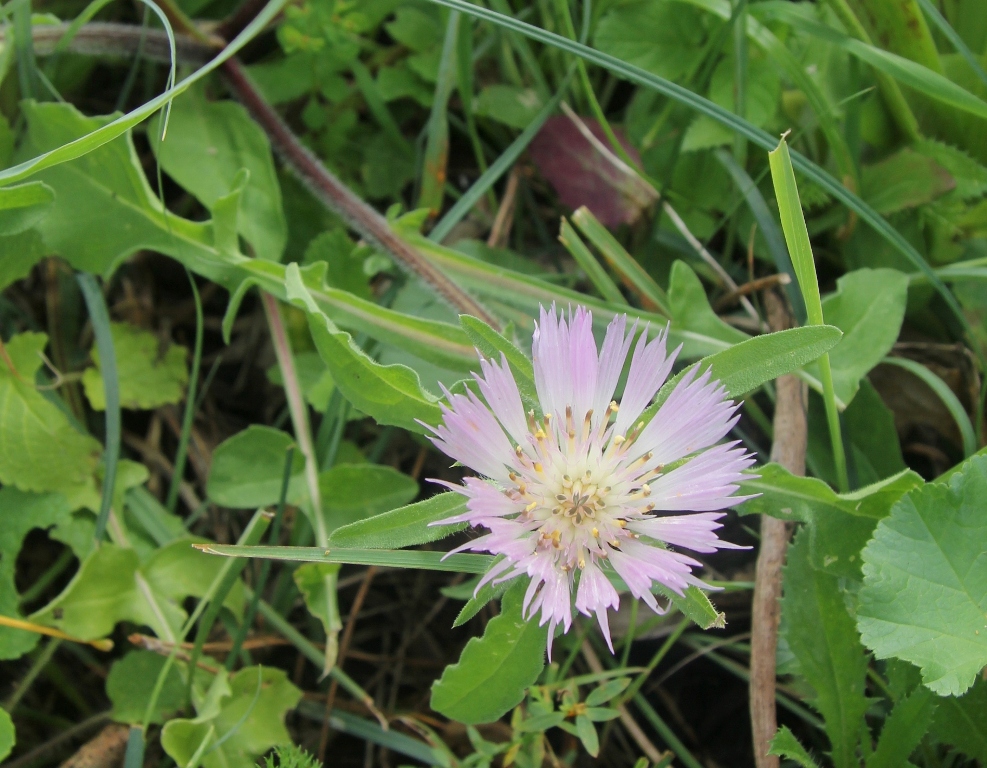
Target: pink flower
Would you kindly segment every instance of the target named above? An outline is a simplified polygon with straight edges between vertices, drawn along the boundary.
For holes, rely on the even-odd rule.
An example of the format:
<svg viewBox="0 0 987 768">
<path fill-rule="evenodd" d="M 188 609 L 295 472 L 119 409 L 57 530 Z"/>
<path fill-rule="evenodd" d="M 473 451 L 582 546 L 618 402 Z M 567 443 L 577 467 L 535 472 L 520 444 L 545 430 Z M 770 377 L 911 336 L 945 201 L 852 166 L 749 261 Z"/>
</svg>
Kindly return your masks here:
<svg viewBox="0 0 987 768">
<path fill-rule="evenodd" d="M 706 374 L 686 373 L 647 425 L 640 418 L 670 374 L 677 351 L 667 355 L 665 332 L 649 342 L 645 332 L 636 340 L 620 405 L 613 399 L 637 326 L 626 332 L 626 315 L 612 320 L 599 351 L 592 331 L 592 314 L 581 306 L 567 318 L 553 310 L 542 309 L 532 341 L 534 376 L 541 413 L 526 412 L 508 362 L 480 360 L 482 375 L 474 375 L 483 399 L 473 393 L 450 395 L 432 440 L 442 451 L 483 476 L 466 478 L 464 486 L 449 486 L 468 498 L 467 511 L 440 523 L 467 522 L 488 532 L 455 550 L 483 551 L 502 556 L 479 583 L 499 582 L 526 575 L 530 580 L 522 605 L 527 619 L 540 612 L 540 623 L 549 625 L 548 653 L 557 624 L 568 632 L 572 622 L 572 592 L 576 589 L 575 608 L 587 616 L 595 614 L 612 652 L 607 610 L 619 606 L 619 597 L 606 573 L 616 572 L 632 594 L 658 613 L 664 612 L 652 592 L 656 583 L 680 595 L 690 585 L 709 587 L 691 573 L 700 563 L 677 549 L 705 553 L 736 546 L 720 540 L 716 533 L 724 509 L 745 499 L 732 495 L 753 459 L 734 443 L 719 444 L 739 418 L 723 387 Z"/>
</svg>

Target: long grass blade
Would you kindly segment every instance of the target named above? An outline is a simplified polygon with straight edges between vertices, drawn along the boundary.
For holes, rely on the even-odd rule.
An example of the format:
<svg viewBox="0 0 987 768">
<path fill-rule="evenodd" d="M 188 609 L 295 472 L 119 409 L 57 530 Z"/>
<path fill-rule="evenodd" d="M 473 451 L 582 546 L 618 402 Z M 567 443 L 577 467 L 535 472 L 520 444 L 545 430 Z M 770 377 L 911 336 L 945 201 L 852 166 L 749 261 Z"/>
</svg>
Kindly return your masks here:
<svg viewBox="0 0 987 768">
<path fill-rule="evenodd" d="M 250 546 L 207 544 L 193 544 L 195 548 L 206 553 L 231 557 L 245 557 L 289 561 L 349 564 L 468 573 L 485 573 L 494 559 L 490 556 L 470 554 L 448 554 L 441 552 L 405 550 L 364 549 L 274 546 Z"/>
</svg>

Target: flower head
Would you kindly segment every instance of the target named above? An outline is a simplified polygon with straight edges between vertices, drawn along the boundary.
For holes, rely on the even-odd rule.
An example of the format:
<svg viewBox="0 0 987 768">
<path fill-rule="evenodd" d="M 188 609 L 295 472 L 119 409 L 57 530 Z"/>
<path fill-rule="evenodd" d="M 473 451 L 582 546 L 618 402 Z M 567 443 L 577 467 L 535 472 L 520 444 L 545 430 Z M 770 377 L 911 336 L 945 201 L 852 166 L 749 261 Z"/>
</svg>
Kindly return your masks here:
<svg viewBox="0 0 987 768">
<path fill-rule="evenodd" d="M 648 342 L 646 331 L 634 342 L 636 325 L 627 332 L 625 315 L 612 320 L 599 350 L 592 332 L 592 314 L 581 306 L 567 318 L 553 308 L 541 311 L 532 342 L 534 377 L 541 413 L 525 412 L 516 382 L 507 362 L 480 361 L 481 373 L 474 375 L 483 400 L 474 393 L 450 395 L 432 440 L 442 451 L 480 474 L 453 488 L 467 497 L 467 511 L 440 523 L 466 522 L 489 531 L 459 548 L 501 555 L 479 585 L 527 576 L 530 580 L 522 605 L 527 619 L 540 612 L 540 624 L 549 623 L 549 655 L 555 627 L 571 628 L 573 589 L 576 609 L 586 615 L 595 614 L 612 651 L 607 610 L 619 606 L 619 597 L 606 572 L 612 570 L 625 582 L 631 594 L 659 613 L 664 612 L 651 590 L 656 583 L 680 595 L 690 585 L 707 586 L 691 573 L 701 563 L 677 550 L 705 553 L 736 546 L 718 539 L 720 511 L 744 499 L 732 495 L 752 459 L 735 443 L 717 444 L 737 422 L 736 408 L 721 385 L 691 371 L 683 377 L 649 422 L 641 418 L 668 377 L 678 350 L 668 355 L 665 332 Z M 620 405 L 613 398 L 631 345 L 633 351 Z"/>
</svg>

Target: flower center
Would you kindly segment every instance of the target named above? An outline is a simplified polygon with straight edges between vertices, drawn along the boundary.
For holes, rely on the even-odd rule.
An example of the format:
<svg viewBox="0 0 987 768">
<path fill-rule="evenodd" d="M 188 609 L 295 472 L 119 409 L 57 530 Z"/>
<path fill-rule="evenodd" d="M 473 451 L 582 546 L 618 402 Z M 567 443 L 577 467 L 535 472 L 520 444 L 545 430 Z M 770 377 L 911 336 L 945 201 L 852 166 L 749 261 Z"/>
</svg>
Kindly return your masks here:
<svg viewBox="0 0 987 768">
<path fill-rule="evenodd" d="M 559 492 L 555 495 L 555 499 L 559 504 L 552 509 L 553 514 L 569 520 L 576 525 L 582 525 L 586 520 L 593 521 L 607 508 L 606 495 L 610 492 L 610 487 L 600 488 L 593 480 L 591 471 L 587 470 L 581 478 L 574 480 L 567 474 L 563 476 Z"/>
</svg>

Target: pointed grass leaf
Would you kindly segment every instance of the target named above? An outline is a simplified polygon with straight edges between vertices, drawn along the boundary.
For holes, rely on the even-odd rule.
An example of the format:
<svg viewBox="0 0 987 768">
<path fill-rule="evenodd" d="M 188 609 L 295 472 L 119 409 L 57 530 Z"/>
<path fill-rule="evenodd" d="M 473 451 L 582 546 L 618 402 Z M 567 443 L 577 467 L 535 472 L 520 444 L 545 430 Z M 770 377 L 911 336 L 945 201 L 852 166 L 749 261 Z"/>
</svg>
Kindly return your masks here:
<svg viewBox="0 0 987 768">
<path fill-rule="evenodd" d="M 873 538 L 863 552 L 864 584 L 859 594 L 858 625 L 864 643 L 880 658 L 895 657 L 920 667 L 924 684 L 940 695 L 962 695 L 973 683 L 976 676 L 987 663 L 987 562 L 982 545 L 987 538 L 987 525 L 983 513 L 983 499 L 987 497 L 987 456 L 976 456 L 966 461 L 962 471 L 951 476 L 949 484 L 931 483 L 906 495 L 895 505 L 890 516 L 879 523 Z"/>
<path fill-rule="evenodd" d="M 441 678 L 432 685 L 431 708 L 449 718 L 465 724 L 489 723 L 497 720 L 522 701 L 528 687 L 535 683 L 544 666 L 547 629 L 534 620 L 523 619 L 521 606 L 524 591 L 521 585 L 516 585 L 505 594 L 499 615 L 489 622 L 482 638 L 471 638 L 463 650 L 458 662 L 446 668 Z"/>
<path fill-rule="evenodd" d="M 329 547 L 384 549 L 397 549 L 436 541 L 466 527 L 466 523 L 437 526 L 431 523 L 460 514 L 466 510 L 466 497 L 454 492 L 445 492 L 420 502 L 388 511 L 338 528 L 329 535 Z"/>
<path fill-rule="evenodd" d="M 848 613 L 837 579 L 814 569 L 810 563 L 808 537 L 802 531 L 789 549 L 784 575 L 782 610 L 782 632 L 799 665 L 800 671 L 816 693 L 811 703 L 823 716 L 826 731 L 832 747 L 831 755 L 835 768 L 858 768 L 856 752 L 868 705 L 864 692 L 868 659 L 855 631 L 853 620 Z"/>
<path fill-rule="evenodd" d="M 214 452 L 207 483 L 207 494 L 214 503 L 230 508 L 256 508 L 276 504 L 280 499 L 286 452 L 294 443 L 293 438 L 283 431 L 261 425 L 251 425 L 246 429 L 232 436 L 219 445 Z M 294 451 L 288 497 L 290 503 L 298 502 L 306 493 L 304 474 L 305 460 L 300 451 Z"/>
<path fill-rule="evenodd" d="M 115 353 L 121 407 L 131 409 L 150 410 L 166 404 L 178 403 L 188 382 L 187 348 L 176 344 L 170 344 L 162 351 L 160 341 L 154 334 L 124 323 L 111 323 L 110 327 Z M 83 385 L 88 399 L 94 410 L 105 410 L 106 404 L 98 350 L 94 347 L 91 354 L 96 367 L 87 369 L 83 375 Z"/>
<path fill-rule="evenodd" d="M 80 487 L 93 485 L 93 476 L 101 451 L 99 443 L 73 426 L 64 412 L 40 393 L 34 384 L 35 376 L 43 361 L 41 356 L 48 338 L 43 334 L 29 332 L 17 335 L 5 344 L 7 360 L 0 362 L 0 434 L 0 482 L 26 490 L 40 492 L 51 491 L 76 492 Z"/>
<path fill-rule="evenodd" d="M 441 417 L 438 399 L 422 387 L 418 374 L 406 366 L 398 364 L 383 366 L 372 359 L 354 343 L 350 334 L 340 330 L 318 306 L 303 283 L 297 265 L 291 263 L 286 270 L 286 289 L 289 300 L 306 311 L 315 344 L 341 392 L 357 409 L 373 418 L 380 424 L 399 426 L 414 432 L 426 431 L 420 422 L 437 425 Z"/>
</svg>

